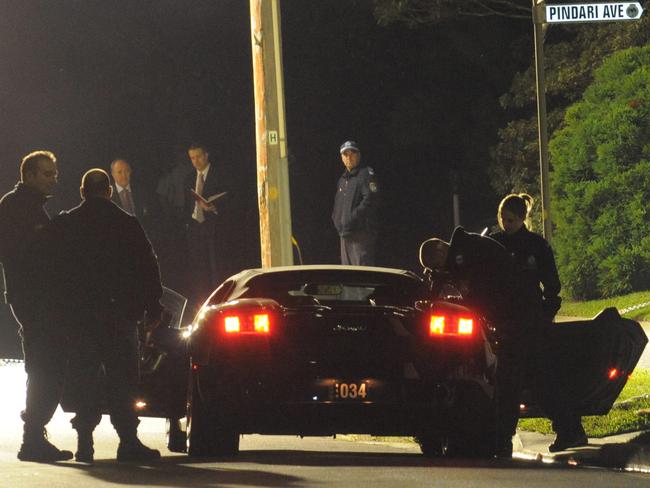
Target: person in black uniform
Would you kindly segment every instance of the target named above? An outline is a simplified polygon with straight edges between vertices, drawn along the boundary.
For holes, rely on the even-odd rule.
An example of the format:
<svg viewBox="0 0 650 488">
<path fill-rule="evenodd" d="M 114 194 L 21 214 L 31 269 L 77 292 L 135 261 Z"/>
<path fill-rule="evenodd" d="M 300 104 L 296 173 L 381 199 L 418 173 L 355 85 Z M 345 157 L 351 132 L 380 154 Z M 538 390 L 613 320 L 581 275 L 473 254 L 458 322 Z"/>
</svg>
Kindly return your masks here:
<svg viewBox="0 0 650 488">
<path fill-rule="evenodd" d="M 335 197 L 332 218 L 335 227 L 340 237 L 341 263 L 345 265 L 366 265 L 370 266 L 375 264 L 375 248 L 378 232 L 378 217 L 377 212 L 379 200 L 379 188 L 373 168 L 361 164 L 361 154 L 357 143 L 353 141 L 345 141 L 340 148 L 340 155 L 346 169 L 339 179 Z"/>
<path fill-rule="evenodd" d="M 138 220 L 122 210 L 110 200 L 112 191 L 108 174 L 102 169 L 92 169 L 84 174 L 81 187 L 82 204 L 54 218 L 51 238 L 61 251 L 54 265 L 66 276 L 67 306 L 75 313 L 69 317 L 72 324 L 75 339 L 71 341 L 70 364 L 66 387 L 78 408 L 71 422 L 78 435 L 78 448 L 74 458 L 81 462 L 93 462 L 94 455 L 92 433 L 101 418 L 102 401 L 101 380 L 105 381 L 107 402 L 111 421 L 120 439 L 117 455 L 118 461 L 147 461 L 160 458 L 160 453 L 143 445 L 137 437 L 138 420 L 135 405 L 139 372 L 138 365 L 139 350 L 137 322 L 145 317 L 150 328 L 159 324 L 162 308 L 159 302 L 162 292 L 156 256 Z"/>
<path fill-rule="evenodd" d="M 495 327 L 499 345 L 497 353 L 498 361 L 496 378 L 497 388 L 496 397 L 497 415 L 496 436 L 493 453 L 500 457 L 510 457 L 512 453 L 512 437 L 515 433 L 519 414 L 519 398 L 522 384 L 521 367 L 527 351 L 525 337 L 526 311 L 518 295 L 519 288 L 510 255 L 501 244 L 489 237 L 467 232 L 460 227 L 455 230 L 449 243 L 435 238 L 425 241 L 420 248 L 420 260 L 437 273 L 443 273 L 462 295 L 464 304 L 480 313 Z"/>
<path fill-rule="evenodd" d="M 528 230 L 525 221 L 533 202 L 532 197 L 526 194 L 510 194 L 501 201 L 498 210 L 498 220 L 501 231 L 491 234 L 493 238 L 502 244 L 513 256 L 522 287 L 520 293 L 524 295 L 523 299 L 529 304 L 533 327 L 531 331 L 533 340 L 538 344 L 543 340 L 543 329 L 552 323 L 561 303 L 559 295 L 561 286 L 552 249 L 543 237 Z M 588 444 L 588 439 L 582 426 L 580 416 L 572 412 L 559 411 L 561 412 L 548 412 L 552 418 L 553 428 L 557 435 L 555 440 L 549 447 L 550 453 Z M 530 357 L 534 364 L 528 365 L 534 377 L 539 374 L 540 362 L 539 350 Z"/>
<path fill-rule="evenodd" d="M 70 451 L 59 449 L 47 441 L 45 426 L 51 419 L 58 405 L 61 395 L 66 355 L 66 334 L 64 328 L 50 314 L 48 296 L 52 284 L 49 275 L 46 249 L 40 247 L 41 235 L 51 220 L 43 206 L 51 196 L 58 177 L 58 170 L 54 154 L 48 151 L 35 151 L 24 157 L 20 166 L 21 181 L 0 200 L 0 259 L 4 267 L 7 289 L 7 300 L 20 327 L 27 379 L 26 406 L 22 414 L 24 425 L 23 443 L 18 453 L 19 460 L 47 462 L 71 459 L 72 455 Z"/>
</svg>

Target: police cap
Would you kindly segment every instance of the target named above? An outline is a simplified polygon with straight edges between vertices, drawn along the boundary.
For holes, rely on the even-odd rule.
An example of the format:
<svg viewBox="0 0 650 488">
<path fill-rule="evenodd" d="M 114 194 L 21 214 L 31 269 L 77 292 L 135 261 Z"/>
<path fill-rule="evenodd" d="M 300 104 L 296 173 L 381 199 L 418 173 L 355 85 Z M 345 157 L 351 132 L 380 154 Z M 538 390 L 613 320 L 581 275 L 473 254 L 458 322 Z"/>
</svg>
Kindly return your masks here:
<svg viewBox="0 0 650 488">
<path fill-rule="evenodd" d="M 342 154 L 347 150 L 352 150 L 356 152 L 360 152 L 360 150 L 357 143 L 354 141 L 348 140 L 350 141 L 345 141 L 340 147 L 340 153 Z"/>
</svg>

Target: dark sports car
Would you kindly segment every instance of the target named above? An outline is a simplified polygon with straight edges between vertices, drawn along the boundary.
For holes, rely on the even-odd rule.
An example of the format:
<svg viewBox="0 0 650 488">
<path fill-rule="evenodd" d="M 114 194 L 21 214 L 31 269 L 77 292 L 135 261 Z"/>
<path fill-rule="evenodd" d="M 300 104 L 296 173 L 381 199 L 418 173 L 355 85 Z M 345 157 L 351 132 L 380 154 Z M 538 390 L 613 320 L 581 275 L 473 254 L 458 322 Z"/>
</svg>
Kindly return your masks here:
<svg viewBox="0 0 650 488">
<path fill-rule="evenodd" d="M 416 436 L 426 455 L 489 453 L 495 428 L 494 381 L 496 364 L 491 329 L 479 316 L 453 300 L 442 301 L 432 295 L 430 283 L 412 272 L 385 268 L 333 266 L 298 266 L 279 268 L 245 270 L 223 282 L 210 296 L 189 328 L 163 327 L 157 330 L 153 347 L 144 356 L 140 415 L 169 418 L 169 449 L 197 456 L 235 455 L 241 433 L 313 435 L 352 433 Z M 620 318 L 612 308 L 595 319 L 556 327 L 549 336 L 549 371 L 546 397 L 583 414 L 606 414 L 636 363 L 647 340 L 638 323 Z M 522 416 L 537 416 L 541 412 L 530 400 L 522 405 Z"/>
</svg>

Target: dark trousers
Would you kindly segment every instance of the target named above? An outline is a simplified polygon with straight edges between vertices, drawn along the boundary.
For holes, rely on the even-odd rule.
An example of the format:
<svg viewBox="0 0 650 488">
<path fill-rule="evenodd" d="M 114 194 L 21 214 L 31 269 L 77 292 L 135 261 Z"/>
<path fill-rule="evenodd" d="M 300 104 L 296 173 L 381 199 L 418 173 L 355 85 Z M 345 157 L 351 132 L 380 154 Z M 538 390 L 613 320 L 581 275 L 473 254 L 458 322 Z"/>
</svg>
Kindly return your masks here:
<svg viewBox="0 0 650 488">
<path fill-rule="evenodd" d="M 375 256 L 376 236 L 368 233 L 354 233 L 352 235 L 340 238 L 341 264 L 346 265 L 354 265 L 371 266 L 375 265 Z"/>
<path fill-rule="evenodd" d="M 216 229 L 213 223 L 209 221 L 201 223 L 192 220 L 188 228 L 187 239 L 188 237 L 189 271 L 190 275 L 189 288 L 190 307 L 198 307 L 211 293 L 219 282 L 217 259 Z"/>
<path fill-rule="evenodd" d="M 27 376 L 25 408 L 21 415 L 25 424 L 25 434 L 41 435 L 45 426 L 51 419 L 59 403 L 62 392 L 67 356 L 67 341 L 66 332 L 56 323 L 50 322 L 46 317 L 45 312 L 34 311 L 34 304 L 22 304 L 12 303 L 12 311 L 21 328 L 22 345 Z"/>
<path fill-rule="evenodd" d="M 122 319 L 105 319 L 101 322 L 88 321 L 80 324 L 79 331 L 72 345 L 70 356 L 68 379 L 66 383 L 66 395 L 76 407 L 76 414 L 71 423 L 77 431 L 92 431 L 100 421 L 103 408 L 107 406 L 111 422 L 121 439 L 130 438 L 136 435 L 138 420 L 135 406 L 139 377 L 139 349 L 137 325 L 135 321 Z"/>
<path fill-rule="evenodd" d="M 528 355 L 530 351 L 525 341 L 503 341 L 499 347 L 496 379 L 497 419 L 497 434 L 500 442 L 507 442 L 515 434 L 519 417 L 521 394 L 528 365 Z"/>
</svg>

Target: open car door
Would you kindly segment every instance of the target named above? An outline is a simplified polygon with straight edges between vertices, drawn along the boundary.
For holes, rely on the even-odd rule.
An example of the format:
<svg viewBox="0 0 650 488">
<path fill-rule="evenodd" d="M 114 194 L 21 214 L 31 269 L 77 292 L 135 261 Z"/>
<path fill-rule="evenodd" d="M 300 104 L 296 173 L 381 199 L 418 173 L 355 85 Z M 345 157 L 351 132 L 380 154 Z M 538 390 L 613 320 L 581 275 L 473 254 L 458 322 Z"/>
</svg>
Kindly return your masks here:
<svg viewBox="0 0 650 488">
<path fill-rule="evenodd" d="M 140 373 L 140 382 L 138 408 L 139 415 L 165 418 L 176 420 L 185 416 L 186 412 L 187 387 L 188 379 L 188 351 L 181 327 L 181 320 L 187 303 L 187 299 L 171 289 L 163 287 L 163 295 L 160 303 L 164 306 L 163 318 L 159 327 L 154 330 L 148 342 L 141 347 Z"/>
<path fill-rule="evenodd" d="M 608 413 L 638 362 L 648 340 L 642 328 L 638 322 L 621 317 L 615 308 L 607 308 L 590 320 L 557 323 L 549 327 L 542 342 L 540 363 L 541 373 L 538 395 L 542 409 L 549 416 L 554 412 L 565 412 L 569 411 L 582 415 L 603 415 Z"/>
</svg>

